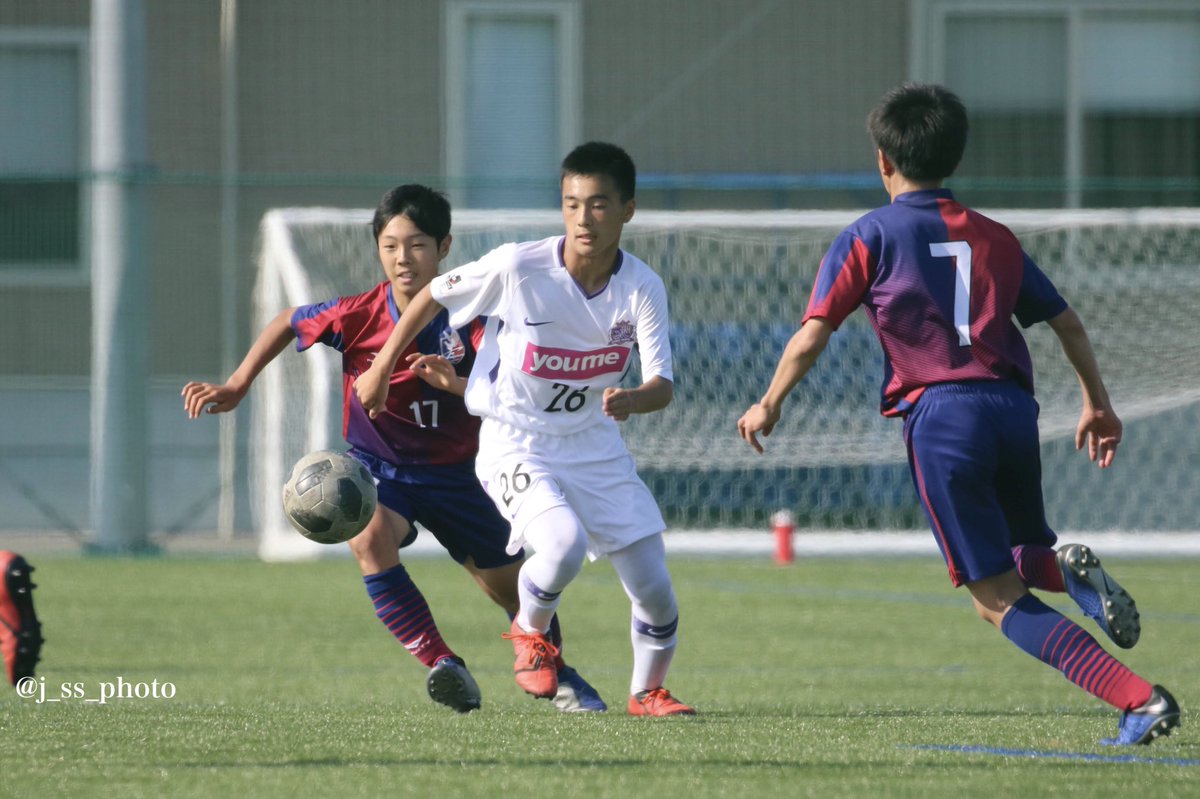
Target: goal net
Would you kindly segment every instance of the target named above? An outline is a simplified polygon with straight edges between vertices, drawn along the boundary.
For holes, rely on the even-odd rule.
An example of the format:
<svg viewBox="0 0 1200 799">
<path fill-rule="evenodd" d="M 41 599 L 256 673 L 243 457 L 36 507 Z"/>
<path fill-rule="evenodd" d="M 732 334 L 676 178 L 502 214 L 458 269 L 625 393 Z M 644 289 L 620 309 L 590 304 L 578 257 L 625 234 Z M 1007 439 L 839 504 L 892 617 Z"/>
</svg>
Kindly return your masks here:
<svg viewBox="0 0 1200 799">
<path fill-rule="evenodd" d="M 899 423 L 877 414 L 883 355 L 864 314 L 857 313 L 834 335 L 819 364 L 789 398 L 782 420 L 759 457 L 738 438 L 735 420 L 764 391 L 782 349 L 801 319 L 819 260 L 835 235 L 862 212 L 639 212 L 624 231 L 622 245 L 657 270 L 668 288 L 675 367 L 675 400 L 666 410 L 623 423 L 626 440 L 672 528 L 764 528 L 775 509 L 790 509 L 800 529 L 909 530 L 926 526 L 908 476 Z M 1200 511 L 1196 479 L 1200 406 L 1200 345 L 1195 310 L 1200 307 L 1200 210 L 1149 209 L 1120 211 L 994 211 L 990 214 L 1012 228 L 1087 324 L 1117 411 L 1127 427 L 1115 469 L 1102 473 L 1074 450 L 1073 434 L 1080 408 L 1079 388 L 1052 332 L 1043 324 L 1025 331 L 1036 367 L 1048 515 L 1056 530 L 1193 530 Z M 306 557 L 319 550 L 290 530 L 280 508 L 280 490 L 292 463 L 309 450 L 346 446 L 341 438 L 340 354 L 316 346 L 301 356 L 280 356 L 265 370 L 254 393 L 250 451 L 252 500 L 265 558 Z M 369 225 L 372 210 L 296 208 L 270 210 L 262 220 L 260 266 L 255 297 L 256 330 L 285 307 L 361 292 L 383 279 Z M 501 243 L 561 233 L 557 211 L 457 211 L 447 268 L 473 260 Z"/>
</svg>

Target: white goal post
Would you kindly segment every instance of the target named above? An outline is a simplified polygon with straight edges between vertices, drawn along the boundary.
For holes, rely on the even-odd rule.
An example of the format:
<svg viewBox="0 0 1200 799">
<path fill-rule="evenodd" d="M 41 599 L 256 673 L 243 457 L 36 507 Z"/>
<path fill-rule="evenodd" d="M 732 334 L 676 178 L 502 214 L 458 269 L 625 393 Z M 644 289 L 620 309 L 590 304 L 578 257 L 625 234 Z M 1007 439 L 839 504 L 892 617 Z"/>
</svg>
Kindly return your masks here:
<svg viewBox="0 0 1200 799">
<path fill-rule="evenodd" d="M 694 529 L 764 528 L 772 511 L 788 507 L 803 530 L 923 530 L 904 459 L 899 423 L 877 414 L 882 356 L 865 314 L 854 314 L 833 337 L 821 362 L 794 393 L 763 457 L 755 454 L 736 435 L 735 420 L 764 390 L 780 353 L 803 314 L 819 260 L 837 232 L 863 211 L 803 212 L 640 212 L 625 229 L 622 245 L 658 270 L 668 287 L 676 381 L 675 401 L 664 412 L 633 418 L 623 426 L 627 441 L 672 527 Z M 1194 530 L 1200 511 L 1196 474 L 1200 437 L 1200 209 L 1140 209 L 1103 211 L 989 211 L 1014 230 L 1088 325 L 1115 406 L 1127 428 L 1115 469 L 1102 473 L 1074 450 L 1073 433 L 1079 412 L 1079 389 L 1052 333 L 1042 324 L 1025 331 L 1037 368 L 1047 505 L 1052 526 L 1061 531 Z M 294 534 L 280 511 L 280 490 L 292 463 L 309 450 L 342 447 L 340 355 L 316 346 L 301 356 L 285 353 L 267 368 L 251 396 L 250 462 L 252 502 L 264 559 L 306 558 L 327 550 Z M 364 291 L 383 279 L 370 229 L 371 209 L 288 208 L 269 211 L 262 220 L 260 261 L 254 305 L 256 331 L 283 308 Z M 445 268 L 471 261 L 501 243 L 557 234 L 562 224 L 558 211 L 470 211 L 454 214 L 453 246 Z"/>
</svg>

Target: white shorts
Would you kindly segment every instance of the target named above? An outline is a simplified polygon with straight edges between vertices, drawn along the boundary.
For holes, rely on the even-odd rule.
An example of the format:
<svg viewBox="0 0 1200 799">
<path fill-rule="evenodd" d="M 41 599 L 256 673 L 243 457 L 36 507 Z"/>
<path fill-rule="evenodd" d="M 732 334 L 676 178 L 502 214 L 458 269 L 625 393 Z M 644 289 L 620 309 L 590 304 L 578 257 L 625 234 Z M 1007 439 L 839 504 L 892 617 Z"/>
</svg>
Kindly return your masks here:
<svg viewBox="0 0 1200 799">
<path fill-rule="evenodd" d="M 481 426 L 479 452 L 476 461 L 476 473 L 493 502 L 512 527 L 508 550 L 511 555 L 526 545 L 524 530 L 527 522 L 552 507 L 567 506 L 575 513 L 589 536 L 588 556 L 592 560 L 664 530 L 666 526 L 655 500 L 636 472 L 634 461 L 614 427 L 603 424 L 571 435 L 550 435 L 534 433 L 485 417 Z"/>
</svg>

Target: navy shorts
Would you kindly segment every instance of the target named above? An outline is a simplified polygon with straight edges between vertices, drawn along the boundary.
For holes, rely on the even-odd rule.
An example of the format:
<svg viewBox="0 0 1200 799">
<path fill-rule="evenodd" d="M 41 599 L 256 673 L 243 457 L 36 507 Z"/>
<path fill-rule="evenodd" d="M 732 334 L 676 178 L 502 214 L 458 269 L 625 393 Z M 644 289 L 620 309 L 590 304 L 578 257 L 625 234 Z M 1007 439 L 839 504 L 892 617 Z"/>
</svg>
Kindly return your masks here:
<svg viewBox="0 0 1200 799">
<path fill-rule="evenodd" d="M 949 570 L 951 580 L 956 586 L 1004 573 L 1016 567 L 1011 549 L 1022 544 L 1053 545 L 1057 538 L 1046 522 L 1042 491 L 1037 402 L 1029 392 L 1012 381 L 931 385 L 904 420 L 904 435 L 914 484 Z"/>
<path fill-rule="evenodd" d="M 349 453 L 362 462 L 377 480 L 379 503 L 403 516 L 413 528 L 400 547 L 410 546 L 417 538 L 416 523 L 432 533 L 455 561 L 462 564 L 470 557 L 480 569 L 496 568 L 521 561 L 524 556 L 523 550 L 512 556 L 505 551 L 510 535 L 510 527 L 481 486 L 475 474 L 473 461 L 462 464 L 399 466 L 352 448 Z"/>
</svg>

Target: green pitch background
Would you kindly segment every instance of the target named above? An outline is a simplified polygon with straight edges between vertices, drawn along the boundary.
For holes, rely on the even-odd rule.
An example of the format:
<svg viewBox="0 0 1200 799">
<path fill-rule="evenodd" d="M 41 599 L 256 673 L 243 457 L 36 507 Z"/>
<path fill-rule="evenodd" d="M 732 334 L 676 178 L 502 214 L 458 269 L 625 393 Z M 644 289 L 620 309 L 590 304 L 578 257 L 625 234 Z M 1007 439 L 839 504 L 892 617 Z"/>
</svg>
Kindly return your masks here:
<svg viewBox="0 0 1200 799">
<path fill-rule="evenodd" d="M 783 568 L 761 560 L 673 558 L 671 564 L 681 607 L 681 642 L 667 687 L 701 712 L 695 719 L 634 719 L 623 712 L 630 663 L 627 602 L 608 563 L 587 564 L 561 605 L 568 659 L 596 685 L 614 709 L 600 716 L 566 716 L 520 692 L 512 682 L 506 618 L 449 559 L 418 559 L 409 564 L 450 644 L 466 659 L 484 692 L 483 710 L 461 717 L 426 699 L 423 670 L 376 621 L 353 561 L 285 565 L 217 558 L 95 559 L 34 556 L 37 605 L 47 640 L 38 672 L 49 698 L 74 693 L 64 701 L 39 703 L 8 690 L 0 700 L 0 796 L 41 797 L 434 797 L 778 797 L 1101 796 L 1200 796 L 1200 740 L 1190 711 L 1200 694 L 1200 574 L 1197 561 L 1106 560 L 1106 566 L 1138 599 L 1145 630 L 1137 648 L 1122 655 L 1132 669 L 1171 688 L 1184 708 L 1183 727 L 1154 746 L 1115 750 L 1096 743 L 1115 731 L 1116 713 L 1024 654 L 974 617 L 965 592 L 951 589 L 940 563 L 922 559 L 814 559 Z M 175 697 L 86 702 L 118 680 L 174 686 Z M 1068 599 L 1053 596 L 1053 604 L 1079 619 Z"/>
</svg>

